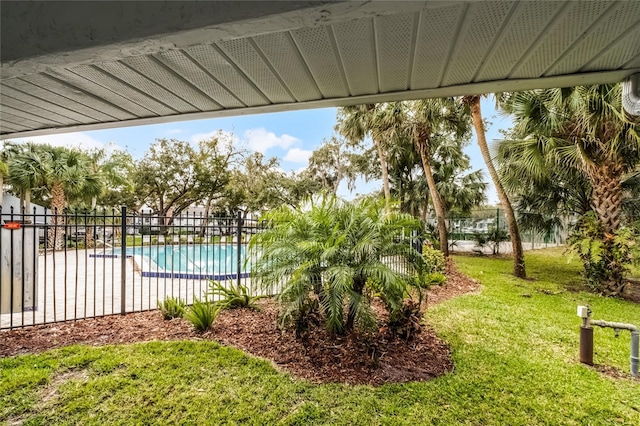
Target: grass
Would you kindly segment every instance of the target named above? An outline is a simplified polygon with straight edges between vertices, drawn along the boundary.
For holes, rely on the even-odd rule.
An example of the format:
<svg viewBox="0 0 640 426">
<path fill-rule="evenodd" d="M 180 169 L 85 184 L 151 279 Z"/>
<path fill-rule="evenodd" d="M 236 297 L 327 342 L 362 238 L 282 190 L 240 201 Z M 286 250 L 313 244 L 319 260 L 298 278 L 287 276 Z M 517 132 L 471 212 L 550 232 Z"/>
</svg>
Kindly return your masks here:
<svg viewBox="0 0 640 426">
<path fill-rule="evenodd" d="M 630 270 L 630 276 L 636 278 L 640 278 L 640 265 L 636 265 L 638 266 L 632 266 Z"/>
<path fill-rule="evenodd" d="M 276 371 L 269 362 L 211 342 L 162 342 L 95 348 L 76 346 L 34 355 L 0 359 L 0 420 L 21 421 L 27 424 L 195 424 L 245 423 L 250 424 L 428 424 L 511 425 L 574 424 L 579 425 L 640 424 L 640 381 L 611 378 L 579 364 L 577 358 L 579 320 L 574 312 L 578 304 L 590 304 L 597 319 L 640 323 L 640 306 L 623 301 L 606 299 L 581 292 L 566 291 L 579 285 L 578 264 L 568 264 L 558 249 L 534 252 L 527 255 L 528 273 L 535 281 L 518 280 L 509 275 L 510 261 L 483 257 L 456 257 L 460 269 L 483 283 L 482 292 L 447 301 L 427 312 L 427 321 L 452 345 L 456 371 L 429 382 L 381 386 L 315 385 Z M 596 362 L 628 372 L 629 334 L 625 332 L 616 340 L 612 331 L 599 329 L 595 331 Z"/>
</svg>

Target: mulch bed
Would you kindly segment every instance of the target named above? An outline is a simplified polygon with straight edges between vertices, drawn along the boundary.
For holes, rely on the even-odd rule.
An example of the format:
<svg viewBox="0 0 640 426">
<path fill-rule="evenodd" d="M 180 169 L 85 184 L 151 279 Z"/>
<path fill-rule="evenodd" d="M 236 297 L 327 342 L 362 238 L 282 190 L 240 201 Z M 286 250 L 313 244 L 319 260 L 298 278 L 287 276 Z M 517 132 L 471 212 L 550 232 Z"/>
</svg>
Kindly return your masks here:
<svg viewBox="0 0 640 426">
<path fill-rule="evenodd" d="M 182 319 L 164 321 L 158 311 L 117 315 L 73 322 L 45 325 L 0 333 L 0 357 L 39 352 L 75 344 L 96 346 L 158 340 L 210 340 L 238 348 L 249 353 L 272 361 L 277 368 L 316 383 L 380 384 L 428 380 L 453 370 L 449 346 L 437 337 L 430 327 L 424 325 L 410 342 L 393 336 L 383 327 L 374 339 L 359 339 L 354 335 L 331 338 L 322 326 L 310 328 L 303 341 L 290 331 L 284 332 L 276 326 L 277 306 L 273 300 L 262 300 L 260 312 L 243 309 L 222 312 L 215 321 L 212 330 L 202 334 L 196 333 L 188 322 Z M 428 307 L 459 295 L 477 290 L 479 286 L 477 282 L 461 274 L 450 263 L 447 283 L 429 290 Z M 374 303 L 374 309 L 382 320 L 383 315 L 380 303 Z"/>
</svg>

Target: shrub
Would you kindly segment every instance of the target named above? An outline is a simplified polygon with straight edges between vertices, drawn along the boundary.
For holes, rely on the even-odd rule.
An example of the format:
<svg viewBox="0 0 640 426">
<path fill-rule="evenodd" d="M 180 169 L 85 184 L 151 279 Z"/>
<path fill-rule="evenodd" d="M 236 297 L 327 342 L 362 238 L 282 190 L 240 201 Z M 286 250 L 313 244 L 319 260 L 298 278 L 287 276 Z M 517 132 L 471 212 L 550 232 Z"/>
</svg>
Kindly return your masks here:
<svg viewBox="0 0 640 426">
<path fill-rule="evenodd" d="M 402 306 L 391 313 L 389 319 L 389 327 L 392 333 L 407 340 L 411 340 L 421 329 L 420 321 L 421 315 L 420 311 L 421 303 L 410 299 L 404 300 Z"/>
<path fill-rule="evenodd" d="M 420 284 L 422 288 L 428 288 L 434 285 L 441 285 L 445 283 L 446 279 L 446 275 L 445 274 L 437 272 L 426 274 L 424 278 Z"/>
<path fill-rule="evenodd" d="M 426 273 L 435 273 L 442 274 L 445 272 L 446 262 L 443 254 L 440 250 L 424 245 L 422 255 L 425 264 L 424 267 Z"/>
<path fill-rule="evenodd" d="M 416 276 L 423 271 L 424 261 L 419 252 L 402 239 L 402 235 L 420 230 L 420 222 L 409 215 L 385 212 L 384 204 L 367 200 L 352 204 L 346 203 L 334 197 L 324 196 L 296 209 L 285 206 L 270 212 L 267 218 L 272 226 L 252 237 L 249 247 L 259 255 L 254 268 L 255 274 L 265 288 L 281 287 L 277 300 L 282 306 L 281 324 L 292 320 L 303 325 L 305 312 L 310 312 L 308 299 L 317 299 L 325 325 L 330 333 L 339 334 L 368 327 L 375 319 L 367 292 L 371 290 L 368 283 L 375 282 L 378 295 L 390 312 L 399 307 L 410 286 L 418 284 Z M 403 259 L 409 267 L 406 272 L 398 272 L 383 259 Z"/>
<path fill-rule="evenodd" d="M 477 232 L 472 235 L 472 237 L 479 252 L 482 253 L 482 249 L 488 244 L 488 238 L 486 234 Z M 474 251 L 476 251 L 475 248 Z"/>
<path fill-rule="evenodd" d="M 257 301 L 265 296 L 251 296 L 246 285 L 232 285 L 226 287 L 216 281 L 209 281 L 207 296 L 211 296 L 214 301 L 213 303 L 217 310 L 219 311 L 227 309 L 246 308 L 258 310 Z"/>
<path fill-rule="evenodd" d="M 509 236 L 506 230 L 502 229 L 494 228 L 487 234 L 486 239 L 487 237 L 487 242 L 491 245 L 493 254 L 495 255 L 499 254 L 499 246 L 501 242 L 509 241 Z"/>
<path fill-rule="evenodd" d="M 158 306 L 165 320 L 168 320 L 176 318 L 182 318 L 185 314 L 185 310 L 186 306 L 185 302 L 177 298 L 170 297 L 172 298 L 165 298 L 162 302 L 158 301 Z"/>
<path fill-rule="evenodd" d="M 203 301 L 196 299 L 192 305 L 187 310 L 185 316 L 186 319 L 191 322 L 195 329 L 200 332 L 203 332 L 211 328 L 217 314 L 215 306 L 206 299 Z"/>
<path fill-rule="evenodd" d="M 570 250 L 579 255 L 584 267 L 583 277 L 588 288 L 592 291 L 609 295 L 618 295 L 622 291 L 624 274 L 628 272 L 630 265 L 640 263 L 640 237 L 637 229 L 629 227 L 622 227 L 613 234 L 605 233 L 594 212 L 589 212 L 578 221 L 574 230 L 568 241 Z"/>
</svg>

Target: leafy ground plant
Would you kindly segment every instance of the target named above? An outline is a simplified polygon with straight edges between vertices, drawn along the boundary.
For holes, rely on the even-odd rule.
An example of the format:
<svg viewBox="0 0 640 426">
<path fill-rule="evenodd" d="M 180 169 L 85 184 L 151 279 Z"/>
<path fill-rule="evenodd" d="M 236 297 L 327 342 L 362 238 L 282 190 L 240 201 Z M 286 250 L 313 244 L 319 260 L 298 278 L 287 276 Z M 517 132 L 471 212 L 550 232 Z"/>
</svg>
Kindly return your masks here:
<svg viewBox="0 0 640 426">
<path fill-rule="evenodd" d="M 213 304 L 218 311 L 227 309 L 246 308 L 257 310 L 258 309 L 257 301 L 265 296 L 252 296 L 247 286 L 241 284 L 235 285 L 223 286 L 220 282 L 211 280 L 208 287 L 207 296 L 214 300 Z"/>
<path fill-rule="evenodd" d="M 254 266 L 257 277 L 266 289 L 281 285 L 278 300 L 282 307 L 281 322 L 284 326 L 306 321 L 303 316 L 311 313 L 309 299 L 317 299 L 320 313 L 329 332 L 336 335 L 375 326 L 375 317 L 371 308 L 368 283 L 376 282 L 375 290 L 389 312 L 400 309 L 409 289 L 418 284 L 417 276 L 423 271 L 424 261 L 417 250 L 401 238 L 407 233 L 421 228 L 419 221 L 409 215 L 387 212 L 383 204 L 370 200 L 349 204 L 336 197 L 323 196 L 297 208 L 285 206 L 270 212 L 266 218 L 271 225 L 267 230 L 251 238 L 250 249 L 260 252 L 261 256 Z M 405 261 L 407 271 L 400 271 L 386 260 Z"/>
<path fill-rule="evenodd" d="M 578 255 L 584 266 L 583 277 L 587 285 L 592 291 L 608 295 L 619 295 L 625 283 L 621 278 L 630 273 L 632 265 L 640 265 L 640 232 L 630 227 L 621 227 L 612 234 L 604 232 L 603 226 L 598 221 L 594 213 L 591 212 L 580 218 L 569 240 L 569 249 Z"/>
<path fill-rule="evenodd" d="M 203 332 L 211 328 L 212 325 L 218 312 L 214 304 L 206 299 L 204 301 L 196 299 L 192 305 L 187 309 L 185 316 L 186 319 L 191 322 L 195 329 L 200 332 Z"/>
<path fill-rule="evenodd" d="M 184 317 L 186 310 L 186 304 L 184 301 L 177 298 L 172 297 L 170 298 L 165 298 L 162 302 L 158 301 L 158 307 L 162 314 L 165 320 L 170 320 L 176 318 L 180 318 Z"/>
</svg>

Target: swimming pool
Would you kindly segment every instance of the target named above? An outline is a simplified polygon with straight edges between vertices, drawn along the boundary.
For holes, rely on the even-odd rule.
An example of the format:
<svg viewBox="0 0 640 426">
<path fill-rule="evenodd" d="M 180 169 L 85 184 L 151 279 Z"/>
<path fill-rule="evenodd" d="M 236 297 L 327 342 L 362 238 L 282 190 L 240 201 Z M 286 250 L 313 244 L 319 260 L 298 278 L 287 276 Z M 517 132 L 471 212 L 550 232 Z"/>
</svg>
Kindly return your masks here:
<svg viewBox="0 0 640 426">
<path fill-rule="evenodd" d="M 190 245 L 143 246 L 127 248 L 125 253 L 127 257 L 133 258 L 143 277 L 205 279 L 223 280 L 237 278 L 238 274 L 238 247 L 233 244 L 194 244 Z M 249 277 L 250 262 L 246 262 L 246 246 L 240 246 L 240 277 Z M 90 257 L 119 258 L 122 254 L 121 249 L 115 249 L 99 254 Z"/>
</svg>

